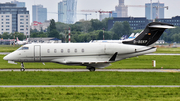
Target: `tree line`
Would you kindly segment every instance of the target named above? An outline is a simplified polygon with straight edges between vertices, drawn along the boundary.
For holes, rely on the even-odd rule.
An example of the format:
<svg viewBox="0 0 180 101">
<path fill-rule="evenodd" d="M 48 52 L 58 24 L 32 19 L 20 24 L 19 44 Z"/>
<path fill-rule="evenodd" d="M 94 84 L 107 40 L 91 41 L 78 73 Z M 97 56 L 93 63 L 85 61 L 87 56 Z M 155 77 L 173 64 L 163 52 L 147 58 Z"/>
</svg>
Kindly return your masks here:
<svg viewBox="0 0 180 101">
<path fill-rule="evenodd" d="M 93 19 L 89 21 L 81 20 L 80 21 L 75 23 L 76 24 L 67 24 L 59 22 L 55 22 L 52 18 L 50 25 L 47 30 L 47 32 L 39 32 L 36 30 L 31 30 L 31 37 L 53 37 L 61 39 L 64 43 L 67 39 L 68 41 L 68 31 L 70 27 L 71 33 L 71 41 L 74 42 L 88 42 L 92 40 L 103 40 L 103 33 L 104 35 L 104 39 L 107 40 L 116 40 L 120 39 L 121 36 L 126 35 L 130 35 L 133 31 L 130 26 L 128 22 L 117 22 L 115 23 L 113 28 L 109 31 L 108 30 L 108 20 L 112 18 L 107 18 L 101 21 L 100 21 L 97 19 Z"/>
<path fill-rule="evenodd" d="M 33 31 L 31 28 L 30 33 L 31 33 L 30 37 L 33 38 L 42 37 L 40 38 L 49 37 L 54 37 L 60 39 L 64 42 L 67 42 L 68 38 L 68 30 L 70 27 L 71 33 L 71 41 L 74 42 L 88 42 L 91 40 L 103 40 L 103 33 L 104 35 L 104 39 L 107 40 L 118 40 L 124 35 L 129 35 L 132 33 L 140 33 L 143 29 L 136 30 L 132 30 L 128 22 L 115 22 L 113 27 L 109 32 L 108 29 L 108 20 L 113 19 L 111 18 L 105 18 L 104 20 L 100 21 L 97 19 L 91 19 L 90 21 L 80 20 L 81 21 L 74 23 L 76 24 L 67 24 L 59 22 L 55 22 L 53 18 L 50 22 L 50 25 L 47 30 L 47 32 L 42 31 L 44 30 L 39 31 L 35 29 Z M 163 40 L 164 40 L 169 43 L 176 42 L 180 43 L 179 42 L 180 38 L 180 27 L 176 27 L 175 29 L 169 29 L 164 32 L 160 39 Z M 26 38 L 23 33 L 14 32 L 16 33 L 4 33 L 0 35 L 0 38 L 9 39 L 14 39 L 14 37 L 18 37 L 21 41 L 22 40 Z"/>
</svg>

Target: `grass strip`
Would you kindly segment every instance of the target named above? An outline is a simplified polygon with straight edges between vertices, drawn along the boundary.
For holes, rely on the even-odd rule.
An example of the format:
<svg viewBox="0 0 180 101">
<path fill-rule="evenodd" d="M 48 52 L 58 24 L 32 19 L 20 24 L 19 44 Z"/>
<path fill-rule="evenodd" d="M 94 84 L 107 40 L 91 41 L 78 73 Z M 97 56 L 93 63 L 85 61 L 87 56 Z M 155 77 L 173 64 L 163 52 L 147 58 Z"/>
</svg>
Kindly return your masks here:
<svg viewBox="0 0 180 101">
<path fill-rule="evenodd" d="M 176 47 L 178 48 L 157 48 L 157 51 L 154 53 L 180 53 L 180 47 Z"/>
<path fill-rule="evenodd" d="M 0 101 L 9 100 L 7 101 L 18 100 L 24 100 L 28 101 L 37 100 L 50 100 L 69 101 L 97 101 L 95 100 L 102 101 L 179 101 L 180 99 L 180 92 L 179 94 L 180 88 L 148 88 L 150 87 L 144 88 L 130 88 L 122 87 L 124 88 L 118 87 L 116 88 L 0 88 Z"/>
<path fill-rule="evenodd" d="M 136 73 L 132 72 L 0 72 L 0 85 L 180 85 L 180 81 L 179 76 L 180 78 L 180 73 L 159 73 L 153 72 L 149 73 L 137 72 Z"/>
<path fill-rule="evenodd" d="M 105 68 L 108 69 L 125 69 L 160 69 L 162 66 L 165 69 L 179 69 L 180 67 L 179 60 L 180 56 L 150 56 L 145 55 L 143 56 L 135 57 L 119 61 L 112 63 L 112 65 L 108 67 Z M 33 68 L 46 69 L 50 69 L 55 68 L 53 69 L 59 68 L 63 69 L 64 68 L 87 68 L 84 66 L 72 66 L 62 65 L 54 63 L 45 63 L 46 65 L 41 64 L 43 63 L 24 63 L 26 69 L 27 68 Z M 17 64 L 19 65 L 9 64 L 8 63 L 8 62 L 2 59 L 6 55 L 0 55 L 0 66 L 1 70 L 3 68 L 20 68 L 20 63 Z M 156 60 L 156 64 L 157 64 L 156 68 L 152 67 L 152 60 Z"/>
<path fill-rule="evenodd" d="M 8 45 L 0 45 L 0 52 L 12 52 L 16 50 L 21 46 L 19 45 L 14 45 L 16 46 L 10 45 L 12 46 Z"/>
</svg>

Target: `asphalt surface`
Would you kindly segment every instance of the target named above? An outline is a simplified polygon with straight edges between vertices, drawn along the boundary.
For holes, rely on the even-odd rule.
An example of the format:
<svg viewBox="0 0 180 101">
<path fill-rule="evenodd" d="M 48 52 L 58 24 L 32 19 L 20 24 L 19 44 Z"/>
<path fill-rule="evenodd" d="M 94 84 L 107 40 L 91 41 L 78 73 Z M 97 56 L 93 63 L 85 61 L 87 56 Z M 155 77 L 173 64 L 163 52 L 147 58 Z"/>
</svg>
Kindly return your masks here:
<svg viewBox="0 0 180 101">
<path fill-rule="evenodd" d="M 112 72 L 180 72 L 180 69 L 96 69 L 97 73 L 98 71 L 109 72 L 109 71 Z M 57 72 L 89 72 L 89 70 L 87 69 L 27 69 L 24 71 L 42 71 Z M 17 71 L 18 72 L 21 70 L 19 69 L 0 69 L 0 72 L 13 71 Z"/>
<path fill-rule="evenodd" d="M 1 88 L 23 88 L 32 87 L 30 88 L 34 87 L 32 88 L 41 87 L 45 88 L 56 87 L 180 87 L 180 85 L 3 85 L 1 86 L 0 87 Z"/>
</svg>

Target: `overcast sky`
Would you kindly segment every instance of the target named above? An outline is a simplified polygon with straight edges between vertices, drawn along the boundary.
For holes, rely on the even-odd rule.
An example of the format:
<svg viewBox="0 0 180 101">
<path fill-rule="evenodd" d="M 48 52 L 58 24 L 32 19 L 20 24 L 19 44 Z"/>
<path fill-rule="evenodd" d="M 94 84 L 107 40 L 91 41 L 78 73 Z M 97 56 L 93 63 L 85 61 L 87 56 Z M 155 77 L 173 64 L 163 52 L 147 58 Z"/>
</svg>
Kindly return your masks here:
<svg viewBox="0 0 180 101">
<path fill-rule="evenodd" d="M 76 0 L 78 1 L 77 5 L 77 9 L 78 11 L 83 10 L 100 10 L 108 11 L 115 10 L 115 6 L 117 6 L 119 0 Z M 32 22 L 32 5 L 37 4 L 35 5 L 39 4 L 43 5 L 46 9 L 47 7 L 48 12 L 58 12 L 58 3 L 63 0 L 16 0 L 22 2 L 26 2 L 26 5 L 27 9 L 30 11 L 31 19 Z M 180 0 L 160 0 L 161 3 L 165 3 L 165 6 L 169 6 L 169 9 L 167 10 L 165 10 L 165 18 L 170 18 L 173 16 L 175 16 L 180 15 Z M 145 15 L 145 8 L 141 7 L 129 7 L 128 12 L 128 16 L 139 17 L 144 17 Z M 145 3 L 149 3 L 151 1 L 149 0 L 125 0 L 125 5 L 145 5 Z M 48 20 L 51 19 L 55 19 L 56 21 L 58 20 L 58 16 L 59 15 L 55 14 L 48 13 Z M 92 15 L 90 15 L 89 14 L 88 19 L 95 18 L 99 18 L 99 15 L 95 13 L 92 13 Z M 84 15 L 80 15 L 81 13 L 85 13 L 83 12 L 79 12 L 80 14 L 77 15 L 77 20 L 84 19 L 85 19 L 85 17 Z M 2 3 L 13 1 L 14 0 L 0 0 L 1 4 Z M 159 0 L 152 0 L 153 2 L 157 2 Z"/>
</svg>

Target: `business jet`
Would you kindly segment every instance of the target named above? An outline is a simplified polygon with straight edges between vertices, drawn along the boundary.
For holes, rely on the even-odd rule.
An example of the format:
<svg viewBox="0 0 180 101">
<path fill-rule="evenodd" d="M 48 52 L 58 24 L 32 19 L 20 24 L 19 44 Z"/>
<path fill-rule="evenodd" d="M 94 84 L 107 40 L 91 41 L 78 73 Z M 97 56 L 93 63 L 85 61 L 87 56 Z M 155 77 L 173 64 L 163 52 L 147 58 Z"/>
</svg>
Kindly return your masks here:
<svg viewBox="0 0 180 101">
<path fill-rule="evenodd" d="M 24 40 L 25 41 L 20 41 L 17 36 L 16 39 L 17 40 L 16 44 L 20 45 L 24 45 L 28 43 L 28 39 Z"/>
<path fill-rule="evenodd" d="M 160 37 L 166 29 L 171 28 L 175 28 L 173 25 L 159 22 L 151 22 L 153 23 L 149 23 L 146 27 L 135 39 L 131 40 L 125 40 L 121 42 L 123 43 L 48 43 L 44 43 L 27 44 L 21 47 L 20 48 L 4 57 L 3 59 L 9 61 L 9 63 L 21 62 L 21 71 L 25 71 L 24 64 L 22 63 L 27 62 L 50 62 L 67 65 L 79 65 L 84 66 L 91 71 L 95 71 L 96 68 L 104 68 L 110 65 L 110 63 L 122 60 L 128 58 L 142 55 L 154 52 L 156 51 L 156 49 L 153 45 Z"/>
<path fill-rule="evenodd" d="M 127 41 L 132 40 L 135 38 L 140 34 L 138 33 L 134 34 L 133 32 L 128 38 L 127 35 L 123 35 L 120 40 L 92 40 L 88 43 L 121 43 L 126 40 L 126 41 L 129 40 Z"/>
</svg>

